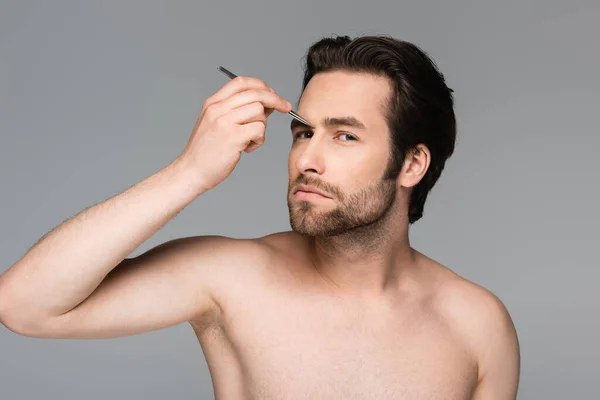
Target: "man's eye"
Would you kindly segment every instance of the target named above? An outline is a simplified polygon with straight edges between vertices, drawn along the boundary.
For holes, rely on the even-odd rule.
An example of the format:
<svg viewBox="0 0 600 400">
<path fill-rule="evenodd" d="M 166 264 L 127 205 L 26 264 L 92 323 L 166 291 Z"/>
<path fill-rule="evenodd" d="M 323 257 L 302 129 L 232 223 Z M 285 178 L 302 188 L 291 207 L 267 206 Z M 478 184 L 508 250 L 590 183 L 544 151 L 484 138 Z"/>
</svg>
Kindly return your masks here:
<svg viewBox="0 0 600 400">
<path fill-rule="evenodd" d="M 349 141 L 356 140 L 356 136 L 355 138 L 353 135 L 346 133 L 342 133 L 338 136 L 341 137 L 343 141 Z"/>
<path fill-rule="evenodd" d="M 294 135 L 294 139 L 298 140 L 299 139 L 312 137 L 313 133 L 314 132 L 306 131 L 302 131 L 304 132 L 299 132 Z"/>
</svg>

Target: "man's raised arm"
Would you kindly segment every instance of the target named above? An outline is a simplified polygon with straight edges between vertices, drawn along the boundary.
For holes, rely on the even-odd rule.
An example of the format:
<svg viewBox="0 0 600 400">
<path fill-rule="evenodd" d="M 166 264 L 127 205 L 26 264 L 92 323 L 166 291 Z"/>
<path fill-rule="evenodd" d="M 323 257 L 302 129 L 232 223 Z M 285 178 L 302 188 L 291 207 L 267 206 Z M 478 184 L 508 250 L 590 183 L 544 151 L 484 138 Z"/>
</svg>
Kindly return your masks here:
<svg viewBox="0 0 600 400">
<path fill-rule="evenodd" d="M 83 211 L 48 233 L 0 277 L 0 321 L 10 329 L 26 336 L 49 337 L 111 337 L 157 329 L 186 321 L 209 311 L 214 304 L 211 292 L 211 269 L 218 268 L 218 262 L 210 259 L 215 249 L 234 252 L 230 247 L 234 241 L 223 238 L 207 237 L 180 239 L 162 245 L 136 258 L 125 258 L 163 226 L 199 195 L 219 184 L 232 172 L 244 151 L 252 151 L 263 143 L 267 118 L 275 109 L 284 112 L 290 111 L 292 106 L 260 80 L 242 77 L 230 81 L 206 101 L 185 149 L 177 159 L 163 169 L 119 194 Z"/>
</svg>

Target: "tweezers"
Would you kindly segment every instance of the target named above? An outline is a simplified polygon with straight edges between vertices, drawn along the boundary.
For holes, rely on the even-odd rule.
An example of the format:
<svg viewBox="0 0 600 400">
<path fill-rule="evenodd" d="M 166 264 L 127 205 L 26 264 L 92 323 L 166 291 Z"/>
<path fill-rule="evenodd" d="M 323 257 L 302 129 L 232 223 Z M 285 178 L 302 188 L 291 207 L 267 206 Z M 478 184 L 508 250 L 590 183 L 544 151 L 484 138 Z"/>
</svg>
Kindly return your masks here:
<svg viewBox="0 0 600 400">
<path fill-rule="evenodd" d="M 288 112 L 288 114 L 292 116 L 292 117 L 305 125 L 309 126 L 309 127 L 313 128 L 313 126 L 305 119 L 292 110 L 292 111 Z M 237 77 L 238 76 L 234 74 L 223 67 L 219 65 L 218 70 L 227 76 L 231 79 L 233 79 Z"/>
</svg>

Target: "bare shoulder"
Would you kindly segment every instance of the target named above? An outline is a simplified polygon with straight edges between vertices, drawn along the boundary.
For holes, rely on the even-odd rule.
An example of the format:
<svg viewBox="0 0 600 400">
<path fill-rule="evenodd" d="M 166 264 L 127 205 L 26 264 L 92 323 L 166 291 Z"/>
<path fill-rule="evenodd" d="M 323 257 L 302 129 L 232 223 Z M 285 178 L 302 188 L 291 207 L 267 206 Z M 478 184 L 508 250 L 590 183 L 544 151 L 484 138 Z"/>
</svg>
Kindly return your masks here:
<svg viewBox="0 0 600 400">
<path fill-rule="evenodd" d="M 204 236 L 194 236 L 175 239 L 164 243 L 143 254 L 143 256 L 150 256 L 154 253 L 161 254 L 170 257 L 184 257 L 213 267 L 223 273 L 242 273 L 246 270 L 261 266 L 269 257 L 272 250 L 262 238 L 251 238 L 243 239 L 217 235 L 208 235 Z"/>
<path fill-rule="evenodd" d="M 502 340 L 502 336 L 510 336 L 514 334 L 515 329 L 509 313 L 503 302 L 491 291 L 457 275 L 454 279 L 449 279 L 440 289 L 438 295 L 439 305 L 443 310 L 445 315 L 456 323 L 457 329 L 464 328 L 462 333 L 467 336 L 474 343 L 481 341 L 488 342 L 495 340 Z"/>
<path fill-rule="evenodd" d="M 179 266 L 183 269 L 188 269 L 197 275 L 194 280 L 201 283 L 216 297 L 228 290 L 234 283 L 255 275 L 266 265 L 272 251 L 261 238 L 243 238 L 243 239 L 217 235 L 202 235 L 178 238 L 167 241 L 153 248 L 130 261 L 130 263 L 145 264 L 152 263 Z M 190 277 L 190 274 L 184 275 Z"/>
<path fill-rule="evenodd" d="M 484 398 L 511 398 L 516 391 L 518 382 L 520 362 L 519 344 L 516 330 L 508 309 L 498 296 L 488 289 L 456 274 L 441 264 L 437 264 L 438 276 L 436 287 L 433 295 L 433 303 L 440 316 L 444 319 L 451 330 L 464 345 L 472 355 L 478 366 L 479 379 L 478 394 Z"/>
<path fill-rule="evenodd" d="M 473 341 L 478 337 L 488 338 L 489 331 L 510 333 L 514 328 L 509 312 L 498 296 L 488 289 L 467 279 L 439 265 L 447 271 L 441 272 L 433 296 L 435 305 L 442 315 L 458 329 L 465 328 L 463 333 L 469 336 Z"/>
<path fill-rule="evenodd" d="M 187 237 L 173 240 L 156 247 L 146 254 L 151 255 L 153 251 L 168 257 L 183 257 L 195 263 L 203 264 L 203 268 L 208 268 L 211 279 L 216 286 L 216 290 L 223 291 L 235 287 L 235 282 L 244 282 L 249 285 L 253 280 L 264 278 L 265 274 L 270 273 L 271 267 L 278 258 L 290 253 L 289 248 L 298 248 L 297 243 L 293 245 L 294 235 L 285 232 L 260 237 L 248 238 L 236 238 L 216 235 Z"/>
</svg>

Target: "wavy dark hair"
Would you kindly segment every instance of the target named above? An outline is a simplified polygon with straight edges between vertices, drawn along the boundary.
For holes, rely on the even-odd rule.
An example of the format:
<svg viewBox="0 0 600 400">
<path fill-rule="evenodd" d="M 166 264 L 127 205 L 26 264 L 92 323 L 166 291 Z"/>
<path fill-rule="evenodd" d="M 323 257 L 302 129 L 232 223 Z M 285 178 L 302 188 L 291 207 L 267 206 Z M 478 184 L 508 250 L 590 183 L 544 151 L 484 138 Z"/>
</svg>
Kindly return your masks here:
<svg viewBox="0 0 600 400">
<path fill-rule="evenodd" d="M 310 46 L 305 57 L 304 73 L 302 93 L 314 75 L 323 72 L 339 70 L 353 72 L 365 72 L 387 77 L 393 84 L 392 96 L 385 111 L 392 142 L 389 164 L 384 178 L 393 179 L 397 178 L 407 154 L 420 144 L 426 145 L 431 154 L 430 165 L 423 178 L 412 190 L 408 209 L 409 223 L 413 223 L 421 218 L 427 196 L 439 178 L 447 160 L 454 151 L 456 136 L 456 122 L 454 110 L 453 90 L 446 85 L 444 77 L 430 57 L 422 50 L 414 44 L 383 35 L 376 36 L 363 36 L 352 39 L 347 36 L 338 36 L 322 39 Z"/>
</svg>

